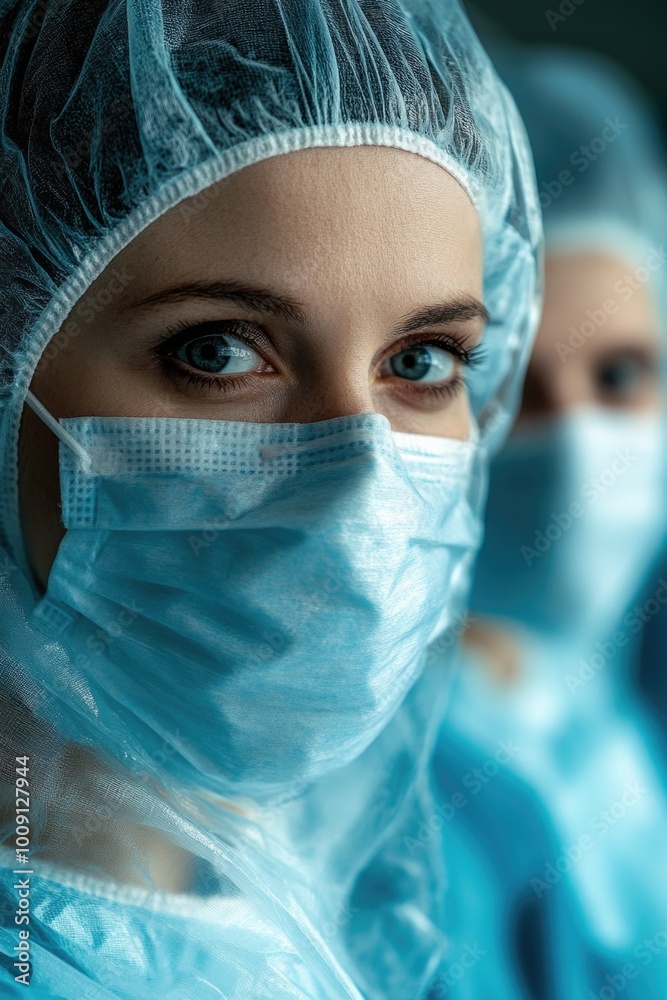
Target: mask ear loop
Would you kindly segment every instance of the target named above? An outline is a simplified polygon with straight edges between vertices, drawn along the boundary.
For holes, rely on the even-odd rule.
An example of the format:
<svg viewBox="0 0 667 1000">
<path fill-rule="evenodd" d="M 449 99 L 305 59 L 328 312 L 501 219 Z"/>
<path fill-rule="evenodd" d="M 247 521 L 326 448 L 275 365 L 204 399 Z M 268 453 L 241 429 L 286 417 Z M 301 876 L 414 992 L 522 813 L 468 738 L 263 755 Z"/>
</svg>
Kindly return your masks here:
<svg viewBox="0 0 667 1000">
<path fill-rule="evenodd" d="M 93 463 L 91 457 L 82 446 L 49 412 L 29 389 L 26 395 L 26 402 L 31 408 L 64 444 L 68 446 L 78 457 L 85 472 L 90 471 Z"/>
</svg>

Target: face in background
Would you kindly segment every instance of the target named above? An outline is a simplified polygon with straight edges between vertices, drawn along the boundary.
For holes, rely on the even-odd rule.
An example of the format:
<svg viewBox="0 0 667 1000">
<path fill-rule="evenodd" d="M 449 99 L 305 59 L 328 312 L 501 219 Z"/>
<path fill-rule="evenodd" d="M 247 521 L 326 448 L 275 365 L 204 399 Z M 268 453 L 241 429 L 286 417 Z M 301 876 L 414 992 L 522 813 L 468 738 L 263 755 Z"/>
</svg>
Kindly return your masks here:
<svg viewBox="0 0 667 1000">
<path fill-rule="evenodd" d="M 643 283 L 635 277 L 636 266 L 615 256 L 595 252 L 547 253 L 545 264 L 545 298 L 543 316 L 527 372 L 518 426 L 566 414 L 580 407 L 593 407 L 630 412 L 657 411 L 661 404 L 660 366 L 661 330 L 651 282 Z"/>
<path fill-rule="evenodd" d="M 382 146 L 306 150 L 274 157 L 236 173 L 161 216 L 115 258 L 71 312 L 77 334 L 65 339 L 38 368 L 30 388 L 53 416 L 154 416 L 262 422 L 313 422 L 366 411 L 385 414 L 396 431 L 466 439 L 471 425 L 464 373 L 473 364 L 486 317 L 482 301 L 482 242 L 478 216 L 465 191 L 443 168 L 415 154 Z M 59 520 L 58 441 L 26 406 L 20 440 L 20 497 L 22 525 L 30 562 L 37 582 L 44 587 L 64 529 Z"/>
<path fill-rule="evenodd" d="M 628 263 L 617 257 L 596 252 L 547 253 L 545 264 L 545 298 L 542 319 L 527 372 L 522 401 L 516 425 L 516 435 L 533 427 L 544 426 L 584 408 L 631 414 L 658 412 L 661 406 L 661 326 L 651 282 L 642 284 L 635 279 L 636 263 Z M 466 631 L 466 648 L 475 651 L 493 679 L 501 685 L 515 682 L 525 667 L 521 640 L 500 624 L 501 619 L 481 617 Z M 503 524 L 501 533 L 514 540 L 514 526 Z M 526 528 L 520 514 L 521 535 L 529 539 L 532 522 Z M 590 325 L 584 326 L 590 337 L 581 332 L 583 324 L 598 321 L 592 333 Z M 506 577 L 506 587 L 513 586 L 510 577 Z M 562 551 L 555 546 L 549 553 Z"/>
</svg>

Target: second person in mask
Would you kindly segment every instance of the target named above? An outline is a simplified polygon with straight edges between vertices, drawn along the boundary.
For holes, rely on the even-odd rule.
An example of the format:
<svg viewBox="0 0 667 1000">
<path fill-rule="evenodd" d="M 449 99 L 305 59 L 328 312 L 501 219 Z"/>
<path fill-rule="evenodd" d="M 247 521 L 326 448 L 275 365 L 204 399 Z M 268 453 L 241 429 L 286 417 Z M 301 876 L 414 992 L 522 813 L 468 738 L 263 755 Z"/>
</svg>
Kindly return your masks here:
<svg viewBox="0 0 667 1000">
<path fill-rule="evenodd" d="M 567 52 L 500 53 L 497 62 L 522 111 L 534 150 L 546 237 L 545 309 L 527 374 L 519 418 L 507 445 L 492 466 L 484 545 L 477 563 L 463 665 L 451 707 L 451 727 L 442 733 L 439 769 L 444 789 L 453 790 L 474 765 L 482 769 L 480 793 L 457 819 L 466 853 L 477 842 L 467 864 L 488 866 L 487 878 L 497 885 L 496 903 L 483 914 L 500 963 L 518 995 L 596 996 L 626 964 L 627 995 L 643 999 L 661 997 L 665 957 L 647 963 L 644 942 L 665 929 L 667 814 L 664 774 L 632 689 L 630 672 L 639 633 L 630 605 L 665 532 L 663 351 L 665 334 L 665 175 L 657 133 L 635 88 L 601 61 Z M 497 747 L 509 739 L 512 748 L 498 764 Z"/>
</svg>

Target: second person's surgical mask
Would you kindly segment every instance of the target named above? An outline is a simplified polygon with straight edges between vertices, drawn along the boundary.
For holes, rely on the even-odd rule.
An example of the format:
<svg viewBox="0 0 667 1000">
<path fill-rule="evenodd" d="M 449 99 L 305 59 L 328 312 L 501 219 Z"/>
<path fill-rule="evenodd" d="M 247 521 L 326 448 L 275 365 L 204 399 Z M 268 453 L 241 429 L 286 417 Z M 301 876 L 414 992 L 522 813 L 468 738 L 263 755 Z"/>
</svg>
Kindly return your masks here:
<svg viewBox="0 0 667 1000">
<path fill-rule="evenodd" d="M 565 635 L 603 633 L 614 626 L 639 584 L 656 546 L 656 539 L 664 529 L 663 490 L 663 462 L 664 436 L 661 414 L 631 414 L 594 409 L 582 410 L 527 430 L 518 430 L 492 464 L 485 540 L 476 568 L 471 607 L 483 613 L 506 618 L 543 633 Z"/>
<path fill-rule="evenodd" d="M 75 418 L 56 422 L 37 404 L 36 408 L 59 436 L 63 517 L 66 530 L 35 618 L 69 650 L 81 697 L 97 705 L 98 722 L 110 733 L 122 726 L 124 753 L 139 766 L 168 744 L 167 766 L 186 785 L 201 784 L 218 793 L 258 796 L 309 780 L 358 756 L 384 726 L 424 667 L 428 644 L 447 628 L 459 607 L 466 576 L 462 571 L 480 540 L 480 522 L 468 503 L 476 453 L 475 443 L 393 432 L 385 416 L 370 414 L 336 418 L 312 424 L 276 424 L 164 418 Z"/>
</svg>

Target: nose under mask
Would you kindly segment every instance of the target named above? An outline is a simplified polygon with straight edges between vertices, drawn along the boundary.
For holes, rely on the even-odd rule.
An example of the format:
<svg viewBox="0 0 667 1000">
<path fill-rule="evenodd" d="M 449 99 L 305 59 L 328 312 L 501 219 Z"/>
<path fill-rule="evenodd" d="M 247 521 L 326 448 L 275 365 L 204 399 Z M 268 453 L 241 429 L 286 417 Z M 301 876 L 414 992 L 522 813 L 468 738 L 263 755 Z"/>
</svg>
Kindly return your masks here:
<svg viewBox="0 0 667 1000">
<path fill-rule="evenodd" d="M 393 432 L 386 417 L 371 413 L 306 424 L 274 424 L 171 418 L 87 417 L 56 421 L 33 397 L 28 401 L 60 438 L 60 474 L 63 521 L 67 530 L 33 619 L 42 632 L 66 647 L 83 704 L 76 718 L 94 718 L 112 745 L 123 734 L 123 755 L 148 771 L 161 747 L 161 763 L 184 784 L 200 783 L 220 794 L 242 793 L 258 797 L 311 779 L 358 756 L 384 726 L 424 668 L 430 645 L 450 626 L 466 595 L 469 565 L 480 538 L 480 518 L 469 502 L 478 476 L 477 443 Z"/>
</svg>

